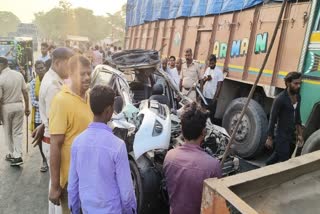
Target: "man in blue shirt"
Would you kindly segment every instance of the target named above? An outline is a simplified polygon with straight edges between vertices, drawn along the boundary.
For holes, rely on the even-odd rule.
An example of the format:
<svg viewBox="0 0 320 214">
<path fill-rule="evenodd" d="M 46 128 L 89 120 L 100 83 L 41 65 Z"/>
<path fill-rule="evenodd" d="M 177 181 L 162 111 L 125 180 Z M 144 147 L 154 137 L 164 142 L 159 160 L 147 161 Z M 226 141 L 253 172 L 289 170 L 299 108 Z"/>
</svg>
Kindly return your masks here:
<svg viewBox="0 0 320 214">
<path fill-rule="evenodd" d="M 112 89 L 106 86 L 98 85 L 93 88 L 90 93 L 90 105 L 91 109 L 94 114 L 94 122 L 89 125 L 89 127 L 76 138 L 72 146 L 71 153 L 71 162 L 69 174 L 68 195 L 69 207 L 72 213 L 80 213 L 81 208 L 83 213 L 93 213 L 97 214 L 114 213 L 123 213 L 127 214 L 136 213 L 136 201 L 131 176 L 127 152 L 125 143 L 114 135 L 111 129 L 106 125 L 110 120 L 112 116 L 115 93 Z"/>
</svg>

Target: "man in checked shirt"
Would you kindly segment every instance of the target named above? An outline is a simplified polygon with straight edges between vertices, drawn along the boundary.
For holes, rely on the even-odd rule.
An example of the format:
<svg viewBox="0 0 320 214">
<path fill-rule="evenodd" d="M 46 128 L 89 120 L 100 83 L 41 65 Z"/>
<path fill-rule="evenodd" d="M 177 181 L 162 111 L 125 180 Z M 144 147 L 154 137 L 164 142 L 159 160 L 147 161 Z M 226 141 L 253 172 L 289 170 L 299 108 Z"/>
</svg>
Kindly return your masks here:
<svg viewBox="0 0 320 214">
<path fill-rule="evenodd" d="M 41 82 L 46 72 L 45 62 L 38 60 L 35 64 L 35 70 L 37 75 L 35 79 L 33 79 L 30 83 L 30 94 L 32 107 L 31 120 L 30 128 L 32 132 L 36 128 L 42 123 L 41 121 L 39 109 L 39 94 Z M 48 170 L 48 166 L 47 161 L 42 149 L 42 145 L 40 142 L 38 145 L 42 159 L 42 165 L 40 169 L 41 172 L 45 172 Z"/>
</svg>

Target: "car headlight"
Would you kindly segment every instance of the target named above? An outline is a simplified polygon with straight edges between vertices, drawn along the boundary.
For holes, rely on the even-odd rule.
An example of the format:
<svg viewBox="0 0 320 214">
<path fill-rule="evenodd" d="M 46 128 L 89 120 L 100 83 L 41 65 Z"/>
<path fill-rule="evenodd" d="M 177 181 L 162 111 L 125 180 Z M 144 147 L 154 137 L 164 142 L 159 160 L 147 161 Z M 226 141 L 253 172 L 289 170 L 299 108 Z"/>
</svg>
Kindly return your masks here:
<svg viewBox="0 0 320 214">
<path fill-rule="evenodd" d="M 155 124 L 153 130 L 152 136 L 155 137 L 155 136 L 159 136 L 162 132 L 163 128 L 162 124 L 158 121 L 156 119 Z"/>
</svg>

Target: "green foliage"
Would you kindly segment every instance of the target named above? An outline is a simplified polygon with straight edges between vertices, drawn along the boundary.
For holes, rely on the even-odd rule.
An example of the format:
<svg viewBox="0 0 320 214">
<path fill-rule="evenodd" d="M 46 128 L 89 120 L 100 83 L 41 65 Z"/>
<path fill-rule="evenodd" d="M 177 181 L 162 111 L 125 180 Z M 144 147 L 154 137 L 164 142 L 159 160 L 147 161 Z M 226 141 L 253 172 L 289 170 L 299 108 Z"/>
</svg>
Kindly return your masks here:
<svg viewBox="0 0 320 214">
<path fill-rule="evenodd" d="M 93 11 L 85 8 L 71 8 L 71 4 L 66 0 L 59 1 L 59 7 L 54 8 L 49 11 L 45 13 L 41 12 L 35 14 L 35 19 L 34 23 L 37 25 L 39 32 L 43 38 L 46 38 L 54 40 L 63 40 L 69 35 L 73 35 L 84 36 L 88 37 L 92 41 L 97 41 L 105 38 L 106 37 L 112 37 L 121 41 L 125 40 L 124 39 L 125 33 L 125 5 L 123 6 L 121 11 L 119 11 L 114 14 L 107 14 L 107 16 L 94 16 Z"/>
<path fill-rule="evenodd" d="M 8 33 L 12 32 L 16 32 L 17 27 L 20 22 L 19 18 L 11 12 L 1 11 L 0 12 L 0 21 L 1 25 L 0 30 L 0 36 L 8 36 Z"/>
</svg>

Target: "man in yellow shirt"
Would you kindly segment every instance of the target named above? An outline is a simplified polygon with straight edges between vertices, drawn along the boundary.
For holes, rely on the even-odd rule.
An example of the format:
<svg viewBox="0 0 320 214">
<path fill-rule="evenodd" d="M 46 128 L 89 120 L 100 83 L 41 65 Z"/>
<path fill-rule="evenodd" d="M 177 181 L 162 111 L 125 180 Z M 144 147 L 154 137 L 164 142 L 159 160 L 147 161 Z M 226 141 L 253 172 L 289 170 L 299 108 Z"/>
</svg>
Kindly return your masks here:
<svg viewBox="0 0 320 214">
<path fill-rule="evenodd" d="M 75 137 L 85 130 L 92 121 L 93 117 L 90 107 L 87 91 L 89 88 L 90 83 L 91 67 L 90 61 L 85 57 L 80 55 L 75 55 L 69 59 L 68 65 L 69 67 L 69 75 L 71 82 L 70 87 L 64 86 L 60 92 L 55 96 L 52 102 L 49 117 L 50 143 L 50 151 L 51 153 L 50 158 L 51 186 L 49 194 L 49 199 L 53 204 L 62 206 L 63 211 L 67 210 L 67 202 L 65 197 L 60 201 L 62 193 L 66 192 L 65 188 L 67 182 L 70 163 L 70 156 L 71 146 Z"/>
</svg>

